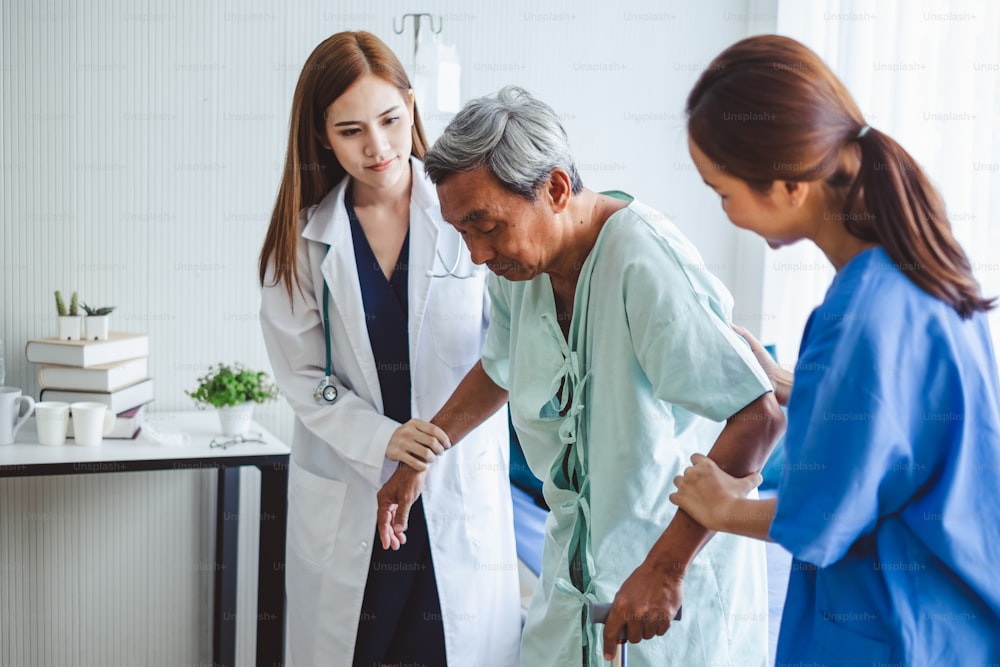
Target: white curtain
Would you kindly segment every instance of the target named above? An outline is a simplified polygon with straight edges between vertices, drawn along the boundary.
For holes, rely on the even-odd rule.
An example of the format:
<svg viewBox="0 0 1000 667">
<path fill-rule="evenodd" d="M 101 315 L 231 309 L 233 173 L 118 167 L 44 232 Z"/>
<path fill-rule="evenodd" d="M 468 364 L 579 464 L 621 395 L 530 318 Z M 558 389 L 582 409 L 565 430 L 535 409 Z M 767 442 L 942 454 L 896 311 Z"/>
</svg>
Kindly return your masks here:
<svg viewBox="0 0 1000 667">
<path fill-rule="evenodd" d="M 944 197 L 955 233 L 969 256 L 985 296 L 1000 296 L 1000 205 L 1000 3 L 989 0 L 914 1 L 908 0 L 778 0 L 777 33 L 798 39 L 818 53 L 849 88 L 870 125 L 892 136 L 915 158 Z M 821 301 L 834 273 L 823 255 L 810 244 L 802 243 L 787 249 L 767 252 L 764 273 L 764 312 L 770 315 L 762 320 L 762 340 L 777 344 L 779 360 L 787 367 L 795 363 L 802 329 L 810 311 Z M 995 347 L 1000 348 L 1000 315 L 990 315 Z"/>
</svg>

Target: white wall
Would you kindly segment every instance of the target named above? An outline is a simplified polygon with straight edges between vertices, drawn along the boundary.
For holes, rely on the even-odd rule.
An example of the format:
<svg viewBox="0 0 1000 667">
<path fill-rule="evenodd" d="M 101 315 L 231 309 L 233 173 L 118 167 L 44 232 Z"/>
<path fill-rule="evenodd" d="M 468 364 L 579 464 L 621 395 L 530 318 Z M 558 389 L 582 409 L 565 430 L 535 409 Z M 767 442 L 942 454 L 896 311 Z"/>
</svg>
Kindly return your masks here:
<svg viewBox="0 0 1000 667">
<path fill-rule="evenodd" d="M 563 117 L 586 184 L 595 189 L 624 189 L 669 214 L 702 250 L 706 265 L 735 290 L 737 319 L 750 324 L 759 310 L 760 252 L 724 220 L 715 197 L 701 184 L 686 154 L 683 109 L 686 93 L 710 58 L 735 39 L 774 27 L 773 1 L 644 2 L 512 1 L 481 6 L 462 0 L 428 0 L 418 5 L 400 2 L 163 1 L 138 4 L 125 0 L 8 0 L 0 10 L 0 70 L 2 74 L 2 233 L 0 237 L 0 335 L 7 344 L 7 382 L 37 396 L 35 372 L 20 352 L 28 339 L 52 335 L 55 325 L 52 291 L 79 291 L 86 302 L 117 306 L 112 328 L 149 332 L 157 410 L 190 409 L 185 392 L 208 364 L 225 360 L 268 368 L 257 322 L 256 261 L 281 172 L 291 96 L 301 64 L 318 41 L 341 29 L 367 29 L 383 37 L 408 65 L 412 59 L 412 23 L 398 36 L 391 26 L 404 12 L 427 11 L 443 17 L 443 41 L 456 45 L 462 62 L 462 101 L 517 82 L 551 104 Z M 76 482 L 78 515 L 58 503 L 68 478 L 1 481 L 0 596 L 0 664 L 40 653 L 46 635 L 59 637 L 84 664 L 189 664 L 208 659 L 207 608 L 182 610 L 190 619 L 162 630 L 146 626 L 136 607 L 202 606 L 210 595 L 189 596 L 207 585 L 196 564 L 211 561 L 211 527 L 160 526 L 158 516 L 202 516 L 212 497 L 211 479 L 193 472 L 176 475 L 104 476 Z M 132 652 L 115 649 L 117 633 L 107 633 L 101 652 L 68 615 L 27 616 L 30 597 L 42 589 L 59 562 L 38 557 L 47 540 L 60 539 L 68 552 L 103 553 L 109 546 L 91 529 L 115 515 L 110 534 L 142 545 L 129 563 L 137 569 L 130 586 L 153 580 L 159 585 L 95 600 L 49 593 L 48 606 L 72 605 L 101 618 L 129 618 Z M 183 567 L 160 572 L 150 560 L 184 533 L 196 542 Z M 259 419 L 280 436 L 290 436 L 292 415 L 282 403 L 258 412 Z M 139 515 L 121 513 L 135 495 L 148 504 Z M 37 520 L 43 507 L 60 521 Z M 66 522 L 81 522 L 83 529 L 68 534 Z M 240 592 L 246 602 L 254 585 Z"/>
</svg>

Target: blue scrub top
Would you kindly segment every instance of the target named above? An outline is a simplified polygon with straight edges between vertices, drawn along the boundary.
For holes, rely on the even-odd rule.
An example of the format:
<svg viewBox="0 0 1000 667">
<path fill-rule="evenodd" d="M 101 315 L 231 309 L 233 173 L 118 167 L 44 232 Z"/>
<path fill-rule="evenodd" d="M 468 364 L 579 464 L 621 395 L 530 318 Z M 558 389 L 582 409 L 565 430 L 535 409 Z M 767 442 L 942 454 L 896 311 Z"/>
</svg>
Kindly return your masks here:
<svg viewBox="0 0 1000 667">
<path fill-rule="evenodd" d="M 779 485 L 776 514 L 769 535 L 794 555 L 778 646 L 777 664 L 964 666 L 997 664 L 1000 656 L 1000 391 L 987 319 L 981 312 L 964 321 L 951 307 L 921 290 L 902 273 L 881 247 L 858 254 L 838 273 L 822 305 L 813 312 L 805 330 L 788 409 L 787 458 Z"/>
<path fill-rule="evenodd" d="M 385 416 L 403 424 L 411 419 L 411 383 L 408 341 L 408 278 L 409 230 L 406 235 L 392 273 L 388 280 L 383 272 L 361 226 L 349 196 L 345 201 L 350 222 L 356 262 L 368 334 L 377 371 Z"/>
</svg>

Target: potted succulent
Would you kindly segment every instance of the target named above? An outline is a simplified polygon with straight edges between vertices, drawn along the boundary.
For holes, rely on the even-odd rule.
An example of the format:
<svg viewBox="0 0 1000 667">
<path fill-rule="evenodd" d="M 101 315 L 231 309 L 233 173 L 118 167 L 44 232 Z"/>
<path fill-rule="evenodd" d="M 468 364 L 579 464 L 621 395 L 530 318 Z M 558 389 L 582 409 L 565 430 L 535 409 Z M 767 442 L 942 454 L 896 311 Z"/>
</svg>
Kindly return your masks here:
<svg viewBox="0 0 1000 667">
<path fill-rule="evenodd" d="M 115 308 L 114 306 L 108 307 L 91 307 L 82 302 L 81 305 L 86 314 L 84 321 L 85 340 L 104 340 L 108 338 L 109 330 L 109 315 Z"/>
<path fill-rule="evenodd" d="M 79 340 L 81 337 L 81 330 L 82 318 L 79 313 L 79 301 L 77 291 L 72 292 L 69 308 L 66 307 L 61 291 L 56 290 L 54 294 L 56 303 L 59 327 L 59 333 L 58 338 L 61 340 Z"/>
<path fill-rule="evenodd" d="M 265 372 L 251 370 L 239 363 L 230 364 L 220 363 L 210 367 L 207 373 L 198 379 L 198 385 L 195 391 L 185 391 L 196 403 L 202 409 L 211 407 L 218 408 L 223 434 L 227 436 L 239 435 L 245 433 L 252 418 L 253 405 L 276 399 L 279 394 L 278 390 Z"/>
</svg>

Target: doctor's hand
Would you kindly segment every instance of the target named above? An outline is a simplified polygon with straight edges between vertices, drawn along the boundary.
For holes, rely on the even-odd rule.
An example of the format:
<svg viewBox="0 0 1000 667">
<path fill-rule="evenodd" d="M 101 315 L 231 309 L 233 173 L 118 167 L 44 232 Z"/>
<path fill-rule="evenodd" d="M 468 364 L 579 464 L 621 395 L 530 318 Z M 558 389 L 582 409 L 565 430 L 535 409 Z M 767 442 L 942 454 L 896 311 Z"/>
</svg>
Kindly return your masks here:
<svg viewBox="0 0 1000 667">
<path fill-rule="evenodd" d="M 781 406 L 787 406 L 793 382 L 793 374 L 779 365 L 771 356 L 760 341 L 753 336 L 749 331 L 736 325 L 732 325 L 733 330 L 747 341 L 758 362 L 768 377 L 772 385 L 776 399 Z"/>
<path fill-rule="evenodd" d="M 612 661 L 616 653 L 619 635 L 623 633 L 631 644 L 666 633 L 682 604 L 682 587 L 683 573 L 679 571 L 666 572 L 646 560 L 624 582 L 614 599 L 605 624 L 603 636 L 603 650 L 605 659 Z"/>
<path fill-rule="evenodd" d="M 451 446 L 448 436 L 442 429 L 431 423 L 417 419 L 411 419 L 397 428 L 389 440 L 386 451 L 386 457 L 404 464 L 419 472 L 426 471 L 435 458 Z"/>
<path fill-rule="evenodd" d="M 379 491 L 377 495 L 378 502 L 377 529 L 383 549 L 398 550 L 406 541 L 405 532 L 408 526 L 408 517 L 411 506 L 418 498 L 424 485 L 427 473 L 416 471 L 404 465 L 400 465 Z"/>
<path fill-rule="evenodd" d="M 678 490 L 669 496 L 669 500 L 677 505 L 699 523 L 710 530 L 721 531 L 725 530 L 730 520 L 739 520 L 734 514 L 735 506 L 762 482 L 760 473 L 754 473 L 741 478 L 734 477 L 721 470 L 715 462 L 702 454 L 694 454 L 691 458 L 693 465 L 685 470 L 684 474 L 673 478 Z"/>
</svg>

